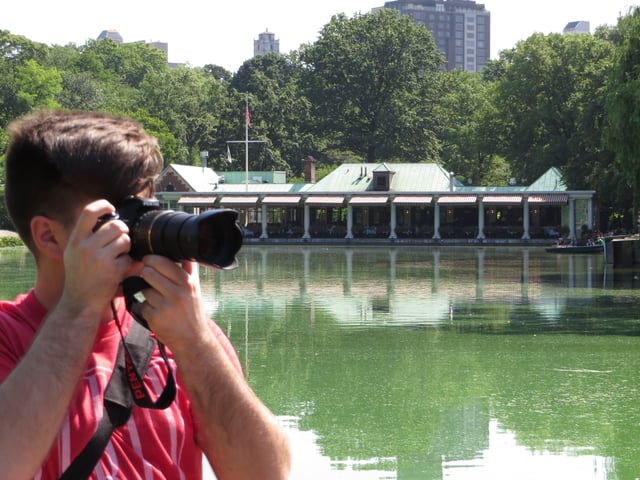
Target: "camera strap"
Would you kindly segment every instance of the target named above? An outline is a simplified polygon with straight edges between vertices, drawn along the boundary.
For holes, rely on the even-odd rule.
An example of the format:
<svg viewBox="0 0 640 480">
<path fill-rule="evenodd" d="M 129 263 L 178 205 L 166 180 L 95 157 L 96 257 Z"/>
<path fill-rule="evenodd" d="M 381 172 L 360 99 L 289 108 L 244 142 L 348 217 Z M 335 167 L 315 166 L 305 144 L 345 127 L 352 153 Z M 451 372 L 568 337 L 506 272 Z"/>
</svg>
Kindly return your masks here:
<svg viewBox="0 0 640 480">
<path fill-rule="evenodd" d="M 121 336 L 121 341 L 114 370 L 104 393 L 104 407 L 103 416 L 94 435 L 61 476 L 59 480 L 74 480 L 85 479 L 90 476 L 106 447 L 114 430 L 127 422 L 130 417 L 134 404 L 144 408 L 165 409 L 173 402 L 176 392 L 176 386 L 172 368 L 168 360 L 164 345 L 153 338 L 149 329 L 138 320 L 135 313 L 131 312 L 138 321 L 133 322 L 126 336 L 122 336 L 122 330 L 115 306 L 111 301 L 113 316 Z M 144 384 L 143 378 L 155 348 L 156 344 L 168 370 L 167 379 L 164 389 L 155 401 L 152 400 Z M 126 306 L 129 310 L 129 300 Z"/>
</svg>

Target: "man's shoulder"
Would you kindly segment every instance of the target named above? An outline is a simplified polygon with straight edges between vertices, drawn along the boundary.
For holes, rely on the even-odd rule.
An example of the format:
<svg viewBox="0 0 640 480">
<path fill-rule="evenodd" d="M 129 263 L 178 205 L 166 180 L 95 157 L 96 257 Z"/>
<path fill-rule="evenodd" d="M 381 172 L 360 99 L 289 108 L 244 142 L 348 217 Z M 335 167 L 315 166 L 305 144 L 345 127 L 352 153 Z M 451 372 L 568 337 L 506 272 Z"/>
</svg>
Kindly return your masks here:
<svg viewBox="0 0 640 480">
<path fill-rule="evenodd" d="M 26 328 L 33 331 L 37 328 L 47 312 L 40 304 L 31 290 L 30 292 L 18 295 L 14 300 L 0 300 L 0 326 L 13 327 L 20 329 Z"/>
<path fill-rule="evenodd" d="M 24 353 L 30 344 L 45 314 L 44 308 L 40 306 L 32 291 L 18 296 L 13 300 L 0 300 L 0 355 L 4 356 L 13 354 L 19 357 Z"/>
</svg>

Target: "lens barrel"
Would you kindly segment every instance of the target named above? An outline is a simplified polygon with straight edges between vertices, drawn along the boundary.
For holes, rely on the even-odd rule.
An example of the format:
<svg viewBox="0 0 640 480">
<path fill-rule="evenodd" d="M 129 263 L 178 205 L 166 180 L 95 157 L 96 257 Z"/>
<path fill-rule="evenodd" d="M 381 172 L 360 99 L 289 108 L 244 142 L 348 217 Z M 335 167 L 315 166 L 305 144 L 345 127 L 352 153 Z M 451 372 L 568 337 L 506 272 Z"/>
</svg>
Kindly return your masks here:
<svg viewBox="0 0 640 480">
<path fill-rule="evenodd" d="M 242 246 L 242 234 L 237 222 L 237 212 L 229 209 L 210 210 L 197 215 L 167 210 L 152 209 L 141 214 L 130 228 L 132 248 L 130 253 L 132 257 L 140 259 L 147 254 L 156 254 L 168 257 L 175 261 L 190 260 L 221 269 L 230 269 L 236 266 L 236 254 Z"/>
</svg>

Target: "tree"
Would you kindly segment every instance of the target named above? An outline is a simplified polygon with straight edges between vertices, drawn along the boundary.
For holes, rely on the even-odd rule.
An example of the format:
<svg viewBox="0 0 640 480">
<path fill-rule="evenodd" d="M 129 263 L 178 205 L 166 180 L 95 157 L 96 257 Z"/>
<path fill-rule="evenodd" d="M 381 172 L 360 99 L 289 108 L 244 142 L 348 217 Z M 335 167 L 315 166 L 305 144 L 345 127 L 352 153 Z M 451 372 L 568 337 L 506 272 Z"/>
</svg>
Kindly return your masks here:
<svg viewBox="0 0 640 480">
<path fill-rule="evenodd" d="M 504 159 L 498 168 L 497 160 L 492 153 L 496 150 L 488 141 L 495 136 L 488 134 L 490 127 L 490 115 L 493 111 L 490 92 L 491 84 L 485 81 L 483 75 L 456 70 L 441 73 L 443 88 L 435 114 L 440 120 L 442 127 L 439 135 L 442 145 L 441 159 L 447 170 L 452 171 L 477 185 L 487 184 L 486 179 L 506 183 L 509 177 L 508 168 L 505 174 Z"/>
<path fill-rule="evenodd" d="M 19 114 L 26 113 L 36 108 L 54 108 L 59 107 L 56 97 L 62 90 L 62 75 L 54 68 L 46 68 L 41 66 L 34 60 L 27 60 L 25 63 L 17 68 L 15 80 L 16 82 Z"/>
<path fill-rule="evenodd" d="M 151 115 L 164 121 L 180 145 L 175 148 L 175 158 L 167 158 L 168 161 L 190 165 L 199 163 L 199 151 L 208 150 L 210 145 L 214 143 L 219 122 L 221 108 L 227 90 L 223 84 L 200 68 L 182 67 L 168 70 L 149 72 L 141 84 L 139 108 L 148 110 Z"/>
<path fill-rule="evenodd" d="M 0 29 L 0 128 L 4 128 L 10 121 L 25 113 L 25 104 L 26 98 L 19 99 L 20 87 L 26 87 L 27 80 L 23 76 L 20 81 L 16 77 L 25 73 L 24 66 L 26 62 L 31 61 L 36 63 L 31 65 L 46 65 L 49 49 L 46 45 L 33 42 L 22 36 L 14 35 L 7 31 Z M 27 90 L 23 90 L 22 95 L 29 92 Z"/>
<path fill-rule="evenodd" d="M 607 144 L 615 153 L 615 163 L 622 172 L 627 185 L 632 189 L 632 206 L 631 210 L 634 227 L 637 221 L 640 207 L 640 138 L 638 134 L 640 130 L 640 71 L 638 67 L 640 63 L 640 8 L 636 7 L 626 16 L 620 19 L 617 26 L 617 36 L 619 43 L 616 49 L 613 65 L 610 72 L 606 108 L 608 120 L 608 126 L 605 136 Z"/>
<path fill-rule="evenodd" d="M 142 42 L 119 44 L 107 38 L 100 40 L 90 40 L 83 49 L 82 60 L 85 68 L 91 66 L 96 68 L 96 72 L 102 72 L 119 82 L 135 88 L 139 88 L 146 75 L 152 72 L 162 72 L 168 70 L 166 55 L 160 50 Z"/>
<path fill-rule="evenodd" d="M 302 46 L 299 55 L 304 71 L 305 94 L 311 100 L 316 134 L 327 136 L 327 147 L 357 152 L 369 162 L 379 159 L 399 159 L 416 161 L 436 158 L 438 149 L 433 116 L 433 105 L 437 94 L 434 76 L 444 60 L 429 31 L 423 26 L 415 24 L 410 18 L 398 16 L 396 12 L 386 9 L 349 18 L 343 14 L 337 15 L 322 29 L 317 43 Z"/>
<path fill-rule="evenodd" d="M 255 165 L 261 168 L 275 168 L 286 171 L 290 174 L 296 175 L 302 172 L 302 159 L 307 156 L 317 154 L 313 133 L 308 128 L 311 116 L 311 105 L 300 89 L 300 66 L 287 56 L 273 53 L 255 57 L 243 63 L 230 84 L 234 97 L 240 97 L 247 94 L 250 96 L 251 124 L 252 135 L 265 141 L 266 145 L 259 150 L 265 154 L 260 157 L 262 165 Z M 243 122 L 235 122 L 228 133 L 232 138 L 242 138 L 245 133 L 238 128 Z M 244 110 L 236 107 L 236 113 Z"/>
<path fill-rule="evenodd" d="M 501 57 L 506 63 L 505 71 L 498 83 L 496 97 L 498 111 L 505 134 L 504 153 L 512 167 L 517 178 L 532 181 L 551 167 L 559 167 L 564 173 L 570 188 L 579 189 L 592 187 L 597 179 L 590 178 L 587 173 L 596 169 L 596 165 L 609 162 L 612 155 L 601 147 L 601 139 L 604 122 L 604 90 L 607 71 L 610 67 L 613 47 L 609 41 L 587 35 L 534 34 L 526 40 L 519 42 L 515 49 L 501 52 Z"/>
</svg>

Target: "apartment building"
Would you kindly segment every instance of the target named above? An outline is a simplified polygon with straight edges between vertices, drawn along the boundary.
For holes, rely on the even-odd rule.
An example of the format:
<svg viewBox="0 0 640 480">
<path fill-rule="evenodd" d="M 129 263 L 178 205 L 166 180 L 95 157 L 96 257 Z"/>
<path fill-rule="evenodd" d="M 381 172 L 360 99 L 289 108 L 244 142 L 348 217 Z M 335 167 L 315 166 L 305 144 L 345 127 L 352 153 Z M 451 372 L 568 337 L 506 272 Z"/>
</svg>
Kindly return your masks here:
<svg viewBox="0 0 640 480">
<path fill-rule="evenodd" d="M 446 57 L 446 70 L 458 69 L 473 72 L 481 71 L 490 57 L 490 12 L 486 10 L 484 4 L 479 4 L 472 0 L 396 0 L 387 2 L 383 7 L 397 10 L 400 14 L 410 16 L 417 23 L 423 25 L 432 32 L 436 44 Z"/>
</svg>

